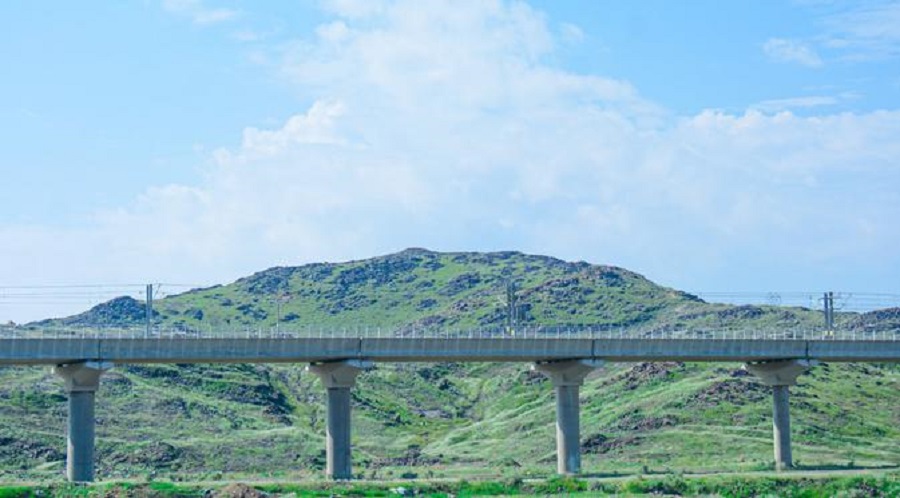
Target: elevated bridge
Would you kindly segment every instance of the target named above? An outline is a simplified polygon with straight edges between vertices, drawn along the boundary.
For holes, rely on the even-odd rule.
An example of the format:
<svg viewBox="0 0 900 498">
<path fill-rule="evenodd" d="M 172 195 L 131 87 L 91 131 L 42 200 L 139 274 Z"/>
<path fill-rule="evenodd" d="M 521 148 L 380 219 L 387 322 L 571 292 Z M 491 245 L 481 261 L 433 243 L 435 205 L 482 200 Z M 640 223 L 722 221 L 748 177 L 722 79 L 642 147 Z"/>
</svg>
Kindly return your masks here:
<svg viewBox="0 0 900 498">
<path fill-rule="evenodd" d="M 69 397 L 67 476 L 72 481 L 92 481 L 94 458 L 94 399 L 102 374 L 116 364 L 146 363 L 308 363 L 308 372 L 318 375 L 327 391 L 328 409 L 326 433 L 327 474 L 334 479 L 350 479 L 350 391 L 357 376 L 376 362 L 526 362 L 552 379 L 557 399 L 557 467 L 560 474 L 574 474 L 580 470 L 579 388 L 587 375 L 605 362 L 660 361 L 742 362 L 747 370 L 773 389 L 773 433 L 776 468 L 785 469 L 792 467 L 788 389 L 802 373 L 819 362 L 900 362 L 900 330 L 700 329 L 622 329 L 598 327 L 545 327 L 505 329 L 439 330 L 356 328 L 283 330 L 279 328 L 199 331 L 119 328 L 55 329 L 27 328 L 0 328 L 0 365 L 50 365 L 65 381 Z"/>
</svg>

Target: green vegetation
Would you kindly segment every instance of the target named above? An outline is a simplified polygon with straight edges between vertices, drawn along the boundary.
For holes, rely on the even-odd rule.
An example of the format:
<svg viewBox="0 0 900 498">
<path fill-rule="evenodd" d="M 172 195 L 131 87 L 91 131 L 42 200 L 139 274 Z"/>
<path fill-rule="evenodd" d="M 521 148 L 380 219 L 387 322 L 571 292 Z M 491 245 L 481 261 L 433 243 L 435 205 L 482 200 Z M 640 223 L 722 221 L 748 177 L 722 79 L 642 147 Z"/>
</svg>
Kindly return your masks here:
<svg viewBox="0 0 900 498">
<path fill-rule="evenodd" d="M 145 483 L 122 482 L 84 486 L 65 484 L 38 486 L 0 487 L 0 498 L 51 497 L 71 497 L 76 496 L 109 498 L 123 496 L 166 497 L 230 497 L 257 498 L 265 496 L 320 497 L 349 496 L 364 497 L 419 496 L 427 497 L 522 496 L 534 495 L 547 496 L 716 496 L 731 498 L 766 496 L 814 498 L 847 497 L 900 497 L 900 476 L 894 472 L 878 476 L 840 477 L 835 476 L 801 477 L 757 477 L 735 476 L 691 477 L 672 475 L 661 477 L 639 477 L 624 479 L 593 479 L 555 478 L 525 481 L 518 479 L 499 481 L 410 481 L 339 483 L 317 482 L 292 483 L 224 484 L 155 482 Z"/>
<path fill-rule="evenodd" d="M 640 330 L 679 325 L 762 327 L 821 323 L 821 315 L 808 309 L 709 304 L 687 294 L 661 287 L 628 270 L 512 253 L 438 253 L 412 250 L 359 262 L 270 269 L 232 283 L 162 299 L 157 304 L 159 324 L 199 329 L 250 325 L 273 326 L 279 313 L 283 328 L 322 324 L 338 326 L 427 327 L 503 326 L 505 286 L 509 279 L 518 282 L 522 321 L 527 324 L 606 325 Z M 319 479 L 324 475 L 324 393 L 317 379 L 303 372 L 303 365 L 120 365 L 104 375 L 97 405 L 97 477 L 153 482 L 141 488 L 162 494 L 183 481 L 261 480 L 284 481 Z M 554 403 L 551 383 L 522 364 L 442 364 L 378 364 L 375 370 L 361 375 L 353 392 L 354 470 L 359 478 L 378 480 L 420 479 L 467 480 L 454 494 L 514 493 L 516 485 L 538 493 L 593 491 L 589 487 L 607 482 L 570 480 L 531 481 L 550 477 L 555 469 Z M 611 364 L 590 376 L 582 390 L 583 469 L 588 476 L 645 475 L 632 486 L 679 480 L 674 476 L 698 472 L 751 472 L 772 469 L 770 392 L 734 364 L 637 363 Z M 803 376 L 791 393 L 795 462 L 808 469 L 853 469 L 900 466 L 900 366 L 867 364 L 823 364 Z M 61 381 L 44 368 L 0 368 L 0 482 L 61 481 L 64 464 L 66 407 Z M 142 317 L 127 300 L 120 299 L 60 322 L 69 324 L 134 322 Z M 847 326 L 864 323 L 869 331 L 894 325 L 900 313 L 889 310 L 869 315 L 842 314 L 837 318 Z"/>
</svg>

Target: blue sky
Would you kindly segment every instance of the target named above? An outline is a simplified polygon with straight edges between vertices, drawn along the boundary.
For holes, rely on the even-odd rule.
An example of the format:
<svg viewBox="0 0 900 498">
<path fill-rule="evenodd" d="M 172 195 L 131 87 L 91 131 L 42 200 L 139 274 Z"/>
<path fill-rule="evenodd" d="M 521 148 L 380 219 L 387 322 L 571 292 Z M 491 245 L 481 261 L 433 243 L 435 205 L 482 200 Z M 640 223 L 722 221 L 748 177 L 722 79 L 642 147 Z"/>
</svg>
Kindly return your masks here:
<svg viewBox="0 0 900 498">
<path fill-rule="evenodd" d="M 5 188 L 0 203 L 0 287 L 22 285 L 145 282 L 221 283 L 270 266 L 363 258 L 416 245 L 442 250 L 516 250 L 627 267 L 663 284 L 687 290 L 843 290 L 895 292 L 900 278 L 900 140 L 900 2 L 819 0 L 743 2 L 409 1 L 248 2 L 219 0 L 148 0 L 63 6 L 48 2 L 0 2 L 0 132 L 4 136 L 0 167 Z M 72 311 L 35 304 L 26 310 L 0 301 L 0 320 L 23 319 Z"/>
</svg>

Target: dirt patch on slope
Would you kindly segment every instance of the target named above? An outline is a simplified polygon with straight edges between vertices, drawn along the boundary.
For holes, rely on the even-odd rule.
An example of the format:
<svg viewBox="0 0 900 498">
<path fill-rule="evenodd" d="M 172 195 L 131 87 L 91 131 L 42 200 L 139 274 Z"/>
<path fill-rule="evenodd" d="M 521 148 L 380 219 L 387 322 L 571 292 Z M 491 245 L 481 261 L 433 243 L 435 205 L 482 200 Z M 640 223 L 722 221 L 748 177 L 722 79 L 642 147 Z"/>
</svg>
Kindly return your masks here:
<svg viewBox="0 0 900 498">
<path fill-rule="evenodd" d="M 643 432 L 655 430 L 665 427 L 669 427 L 677 425 L 677 418 L 672 415 L 665 415 L 661 417 L 646 417 L 637 414 L 624 417 L 616 424 L 615 428 L 620 431 Z"/>
<path fill-rule="evenodd" d="M 684 369 L 685 365 L 681 362 L 643 362 L 637 364 L 620 376 L 612 381 L 620 380 L 624 381 L 624 387 L 629 390 L 634 390 L 641 386 L 655 381 L 672 378 L 676 372 Z"/>
<path fill-rule="evenodd" d="M 207 494 L 207 496 L 211 498 L 262 498 L 268 496 L 268 494 L 242 483 L 233 483 Z"/>
<path fill-rule="evenodd" d="M 715 382 L 697 393 L 689 400 L 689 404 L 704 406 L 713 406 L 724 403 L 739 405 L 743 405 L 759 401 L 767 397 L 768 391 L 765 387 L 755 382 L 751 382 L 744 380 L 732 379 Z"/>
<path fill-rule="evenodd" d="M 596 434 L 585 439 L 581 446 L 582 451 L 586 453 L 603 454 L 612 451 L 622 449 L 629 446 L 637 446 L 643 439 L 638 436 L 628 435 L 617 437 L 608 437 L 602 434 Z"/>
</svg>

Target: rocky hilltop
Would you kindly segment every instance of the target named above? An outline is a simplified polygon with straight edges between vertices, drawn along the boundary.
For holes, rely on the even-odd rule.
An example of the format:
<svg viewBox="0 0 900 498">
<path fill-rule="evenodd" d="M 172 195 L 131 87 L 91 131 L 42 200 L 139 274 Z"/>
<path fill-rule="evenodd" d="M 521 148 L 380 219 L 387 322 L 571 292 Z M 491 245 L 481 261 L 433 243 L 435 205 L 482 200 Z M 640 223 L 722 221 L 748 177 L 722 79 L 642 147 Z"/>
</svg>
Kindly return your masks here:
<svg viewBox="0 0 900 498">
<path fill-rule="evenodd" d="M 513 312 L 519 325 L 646 327 L 680 326 L 694 324 L 713 326 L 819 323 L 817 314 L 800 308 L 733 306 L 706 303 L 690 294 L 657 285 L 642 276 L 622 268 L 512 252 L 476 253 L 472 252 L 444 253 L 415 248 L 384 256 L 343 263 L 319 263 L 293 267 L 273 267 L 230 284 L 195 290 L 154 302 L 154 323 L 181 328 L 264 326 L 304 327 L 312 325 L 400 327 L 472 327 L 505 325 Z M 144 304 L 125 296 L 100 305 L 84 313 L 55 321 L 62 324 L 85 325 L 138 324 L 145 320 Z M 514 307 L 508 306 L 510 288 L 514 288 Z"/>
</svg>

